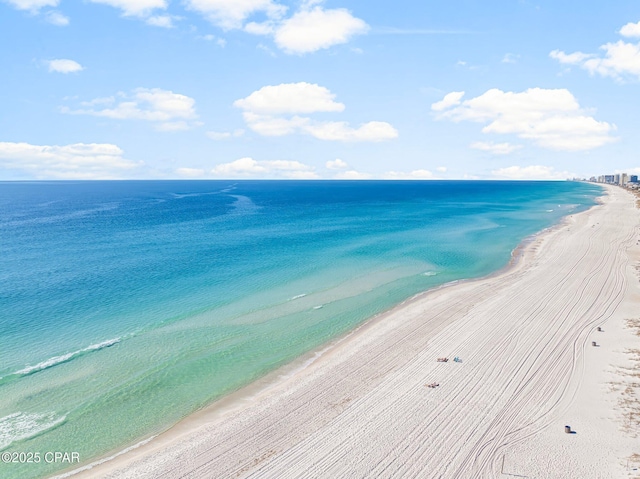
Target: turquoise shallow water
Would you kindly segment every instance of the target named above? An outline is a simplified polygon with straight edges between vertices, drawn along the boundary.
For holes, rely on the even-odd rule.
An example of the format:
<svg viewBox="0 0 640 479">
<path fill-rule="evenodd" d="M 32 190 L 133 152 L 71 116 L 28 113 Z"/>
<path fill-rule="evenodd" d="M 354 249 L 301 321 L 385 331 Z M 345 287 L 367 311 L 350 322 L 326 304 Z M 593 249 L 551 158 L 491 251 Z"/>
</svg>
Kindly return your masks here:
<svg viewBox="0 0 640 479">
<path fill-rule="evenodd" d="M 421 291 L 457 279 L 481 276 L 505 266 L 512 251 L 524 238 L 557 222 L 563 216 L 589 207 L 602 190 L 591 184 L 567 182 L 437 182 L 152 181 L 148 182 L 0 183 L 0 453 L 62 451 L 77 452 L 83 463 L 157 433 L 179 419 Z M 69 466 L 42 460 L 36 464 L 0 464 L 0 478 L 39 478 Z"/>
</svg>

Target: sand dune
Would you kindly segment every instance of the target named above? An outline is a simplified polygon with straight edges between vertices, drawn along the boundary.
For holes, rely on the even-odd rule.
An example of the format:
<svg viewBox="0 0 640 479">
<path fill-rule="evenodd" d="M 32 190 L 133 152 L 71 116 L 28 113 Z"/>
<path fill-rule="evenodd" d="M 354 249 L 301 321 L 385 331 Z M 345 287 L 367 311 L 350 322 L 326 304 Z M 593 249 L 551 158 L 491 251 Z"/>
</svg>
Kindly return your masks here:
<svg viewBox="0 0 640 479">
<path fill-rule="evenodd" d="M 205 411 L 194 415 L 142 447 L 74 477 L 153 478 L 312 478 L 413 477 L 436 478 L 609 478 L 632 477 L 626 458 L 640 451 L 640 443 L 623 427 L 617 394 L 608 383 L 622 380 L 616 369 L 630 363 L 625 350 L 640 341 L 623 322 L 634 314 L 640 295 L 635 269 L 640 215 L 630 194 L 612 186 L 599 207 L 568 217 L 564 224 L 535 237 L 504 272 L 480 280 L 463 282 L 425 294 L 369 322 L 328 348 L 317 361 L 296 372 L 295 365 Z M 576 434 L 566 434 L 563 426 L 570 425 Z M 447 356 L 449 362 L 437 362 L 436 358 Z"/>
</svg>

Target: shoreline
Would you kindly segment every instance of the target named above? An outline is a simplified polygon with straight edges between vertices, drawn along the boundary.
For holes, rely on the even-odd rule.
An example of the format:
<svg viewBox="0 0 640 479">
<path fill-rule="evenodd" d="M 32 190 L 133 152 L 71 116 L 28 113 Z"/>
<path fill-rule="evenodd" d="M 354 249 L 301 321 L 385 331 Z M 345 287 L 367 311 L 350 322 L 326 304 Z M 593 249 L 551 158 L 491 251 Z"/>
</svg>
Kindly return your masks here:
<svg viewBox="0 0 640 479">
<path fill-rule="evenodd" d="M 97 474 L 109 474 L 125 466 L 151 458 L 153 454 L 199 436 L 211 435 L 211 427 L 217 424 L 228 425 L 242 412 L 268 405 L 263 404 L 277 402 L 278 397 L 287 399 L 287 389 L 300 387 L 305 384 L 328 368 L 340 363 L 340 354 L 347 354 L 360 343 L 369 341 L 383 330 L 388 331 L 389 323 L 397 322 L 397 317 L 410 310 L 419 309 L 431 300 L 437 300 L 439 296 L 448 297 L 462 290 L 478 289 L 501 278 L 517 276 L 527 269 L 532 258 L 549 237 L 556 235 L 562 230 L 571 227 L 574 215 L 585 215 L 602 206 L 603 201 L 587 210 L 566 216 L 559 223 L 525 239 L 512 253 L 509 263 L 499 270 L 481 278 L 458 280 L 417 294 L 389 310 L 372 317 L 351 331 L 281 367 L 258 380 L 188 416 L 135 450 L 122 454 L 87 471 L 74 474 L 78 467 L 64 472 L 56 477 L 89 477 L 84 473 L 89 473 L 93 478 Z M 467 310 L 463 304 L 458 310 L 458 314 L 429 323 L 429 338 L 434 338 L 459 320 L 459 315 Z M 275 453 L 262 459 L 257 463 L 268 462 Z M 92 464 L 83 464 L 80 469 L 86 468 Z M 346 409 L 351 399 L 342 405 Z"/>
<path fill-rule="evenodd" d="M 481 277 L 457 279 L 417 293 L 392 307 L 367 319 L 352 329 L 300 356 L 236 390 L 193 412 L 159 432 L 143 437 L 137 442 L 111 451 L 92 461 L 47 477 L 51 479 L 64 479 L 68 477 L 83 479 L 85 471 L 93 471 L 94 467 L 108 467 L 116 458 L 135 450 L 135 455 L 147 453 L 146 449 L 152 450 L 174 441 L 185 433 L 190 433 L 200 423 L 210 423 L 243 408 L 247 403 L 258 400 L 263 396 L 268 394 L 276 387 L 281 386 L 293 376 L 302 372 L 323 356 L 354 335 L 362 333 L 375 322 L 384 321 L 386 317 L 393 314 L 435 292 L 461 284 L 486 280 L 508 273 L 511 269 L 517 267 L 518 262 L 523 261 L 527 246 L 534 242 L 540 236 L 562 227 L 570 215 L 566 215 L 557 223 L 526 237 L 511 251 L 509 261 L 499 269 Z M 596 204 L 590 207 L 586 211 L 598 205 L 601 197 L 596 197 Z M 149 445 L 145 450 L 137 451 L 141 447 Z"/>
</svg>

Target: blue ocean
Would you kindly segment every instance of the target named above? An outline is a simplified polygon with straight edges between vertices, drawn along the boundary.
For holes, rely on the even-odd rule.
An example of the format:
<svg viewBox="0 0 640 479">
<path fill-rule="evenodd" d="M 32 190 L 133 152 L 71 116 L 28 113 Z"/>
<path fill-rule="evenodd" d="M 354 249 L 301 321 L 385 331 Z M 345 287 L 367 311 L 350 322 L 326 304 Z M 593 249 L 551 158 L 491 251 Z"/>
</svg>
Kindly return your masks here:
<svg viewBox="0 0 640 479">
<path fill-rule="evenodd" d="M 602 190 L 593 184 L 571 182 L 414 181 L 168 181 L 60 182 L 0 182 L 0 453 L 62 451 L 77 452 L 83 463 L 94 461 L 160 432 L 185 416 L 354 328 L 358 324 L 422 291 L 459 279 L 484 276 L 507 265 L 513 249 L 525 238 L 558 222 L 562 217 L 591 207 Z M 0 463 L 0 477 L 10 479 L 40 478 L 67 468 L 70 464 L 41 462 L 28 464 Z"/>
</svg>

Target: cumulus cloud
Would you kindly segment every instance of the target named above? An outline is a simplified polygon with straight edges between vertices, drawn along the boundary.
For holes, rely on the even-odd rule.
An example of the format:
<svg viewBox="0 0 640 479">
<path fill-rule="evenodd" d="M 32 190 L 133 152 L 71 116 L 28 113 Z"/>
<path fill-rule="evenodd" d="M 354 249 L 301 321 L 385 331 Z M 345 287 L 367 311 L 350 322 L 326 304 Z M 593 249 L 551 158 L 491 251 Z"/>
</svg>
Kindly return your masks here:
<svg viewBox="0 0 640 479">
<path fill-rule="evenodd" d="M 503 155 L 511 153 L 521 148 L 521 145 L 514 145 L 507 143 L 480 142 L 479 142 L 475 142 L 470 145 L 471 148 L 489 152 L 493 154 L 499 155 Z"/>
<path fill-rule="evenodd" d="M 233 106 L 258 114 L 304 113 L 323 112 L 339 112 L 345 109 L 345 104 L 334 102 L 335 95 L 326 88 L 313 83 L 299 82 L 262 87 L 245 98 L 235 101 Z"/>
<path fill-rule="evenodd" d="M 250 22 L 246 24 L 243 28 L 245 32 L 256 35 L 269 35 L 275 33 L 275 26 L 274 22 L 270 21 L 260 23 L 256 22 Z"/>
<path fill-rule="evenodd" d="M 156 15 L 148 17 L 145 21 L 148 25 L 155 26 L 163 28 L 174 28 L 174 21 L 178 18 L 170 15 Z"/>
<path fill-rule="evenodd" d="M 265 14 L 269 19 L 280 19 L 286 12 L 288 8 L 271 0 L 186 0 L 186 7 L 201 14 L 211 22 L 225 30 L 236 29 L 242 28 L 244 21 L 251 16 L 257 13 Z"/>
<path fill-rule="evenodd" d="M 50 11 L 45 14 L 45 20 L 49 23 L 56 26 L 68 26 L 70 22 L 69 18 L 59 12 L 55 11 Z"/>
<path fill-rule="evenodd" d="M 51 72 L 65 73 L 63 74 L 78 72 L 84 69 L 80 64 L 75 61 L 67 59 L 55 59 L 47 62 L 50 73 Z"/>
<path fill-rule="evenodd" d="M 334 9 L 326 10 L 319 6 L 308 9 L 303 9 L 281 23 L 275 31 L 274 38 L 276 45 L 286 53 L 303 54 L 328 48 L 334 45 L 347 43 L 353 36 L 366 33 L 369 29 L 368 25 L 362 20 L 355 17 L 346 9 Z"/>
<path fill-rule="evenodd" d="M 298 115 L 326 112 L 342 112 L 345 108 L 344 104 L 335 101 L 335 95 L 326 88 L 315 84 L 301 82 L 262 87 L 247 97 L 234 102 L 234 106 L 244 110 L 243 117 L 249 128 L 264 136 L 282 136 L 297 133 L 307 134 L 321 140 L 340 141 L 381 141 L 396 138 L 399 132 L 387 122 L 372 121 L 353 128 L 345 121 L 318 121 L 306 116 Z"/>
<path fill-rule="evenodd" d="M 230 176 L 260 174 L 264 173 L 268 170 L 251 157 L 245 157 L 228 163 L 223 163 L 216 166 L 211 172 L 215 175 L 232 175 Z"/>
<path fill-rule="evenodd" d="M 435 177 L 432 172 L 428 170 L 424 169 L 420 169 L 405 173 L 407 172 L 389 171 L 382 176 L 386 179 L 418 180 L 431 179 Z"/>
<path fill-rule="evenodd" d="M 436 170 L 441 173 L 445 173 L 447 171 L 447 167 L 441 166 L 439 167 L 437 167 Z"/>
<path fill-rule="evenodd" d="M 606 122 L 598 121 L 582 109 L 573 95 L 567 89 L 550 89 L 532 88 L 522 92 L 505 92 L 498 89 L 492 89 L 477 97 L 448 108 L 441 109 L 438 114 L 438 119 L 447 119 L 455 122 L 470 121 L 487 124 L 482 129 L 482 133 L 505 134 L 513 134 L 520 138 L 531 140 L 538 146 L 555 150 L 574 151 L 589 150 L 616 141 L 616 137 L 610 136 L 616 127 Z"/>
<path fill-rule="evenodd" d="M 555 59 L 563 64 L 576 65 L 586 70 L 592 75 L 598 74 L 604 77 L 611 77 L 618 81 L 623 81 L 630 78 L 640 79 L 640 43 L 631 43 L 620 40 L 614 43 L 610 42 L 601 46 L 602 55 L 579 52 L 568 54 L 560 50 L 555 50 L 550 53 L 550 57 Z M 624 24 L 619 33 L 623 36 L 634 38 L 640 37 L 640 22 Z"/>
<path fill-rule="evenodd" d="M 621 36 L 628 37 L 640 37 L 640 22 L 636 22 L 638 23 L 628 23 L 621 28 L 619 32 Z"/>
<path fill-rule="evenodd" d="M 347 43 L 353 36 L 366 33 L 370 28 L 364 21 L 354 16 L 345 8 L 325 9 L 322 5 L 323 1 L 303 1 L 296 12 L 287 17 L 287 7 L 272 0 L 187 0 L 186 4 L 188 9 L 198 12 L 211 22 L 224 30 L 242 29 L 249 34 L 270 36 L 281 50 L 289 54 L 303 54 L 329 48 L 335 45 Z M 255 16 L 260 16 L 260 21 L 247 21 Z"/>
<path fill-rule="evenodd" d="M 303 131 L 310 122 L 309 118 L 294 116 L 290 118 L 275 117 L 267 115 L 259 115 L 249 111 L 243 113 L 244 119 L 250 129 L 263 136 L 283 136 L 295 133 L 299 131 Z"/>
<path fill-rule="evenodd" d="M 571 54 L 567 54 L 559 50 L 554 50 L 548 55 L 552 58 L 558 61 L 563 64 L 578 64 L 583 62 L 595 56 L 592 54 L 587 54 L 580 52 L 575 52 Z"/>
<path fill-rule="evenodd" d="M 557 171 L 552 167 L 537 165 L 533 165 L 531 166 L 512 166 L 499 169 L 492 171 L 492 173 L 495 177 L 504 179 L 523 180 L 559 180 L 576 176 L 566 171 Z"/>
<path fill-rule="evenodd" d="M 107 5 L 121 10 L 124 16 L 148 17 L 155 9 L 167 9 L 167 2 L 164 0 L 88 0 L 94 3 Z"/>
<path fill-rule="evenodd" d="M 4 1 L 18 10 L 27 11 L 33 15 L 38 15 L 43 8 L 52 7 L 57 7 L 61 0 L 6 0 Z M 70 22 L 69 18 L 57 11 L 53 10 L 44 11 L 43 17 L 46 22 L 56 26 L 67 26 Z"/>
<path fill-rule="evenodd" d="M 453 106 L 459 105 L 461 103 L 461 99 L 465 94 L 464 90 L 459 92 L 453 92 L 449 93 L 440 101 L 436 102 L 431 105 L 431 109 L 434 111 L 442 111 Z"/>
<path fill-rule="evenodd" d="M 126 173 L 142 165 L 123 158 L 123 151 L 117 146 L 112 144 L 80 143 L 61 146 L 55 145 L 34 145 L 27 143 L 0 142 L 0 166 L 6 169 L 22 171 L 37 179 L 103 179 L 120 178 Z"/>
<path fill-rule="evenodd" d="M 259 161 L 249 157 L 245 157 L 228 163 L 223 163 L 218 165 L 211 170 L 212 174 L 217 177 L 228 178 L 244 178 L 248 177 L 269 178 L 306 179 L 310 179 L 319 178 L 313 167 L 297 161 L 285 160 Z"/>
<path fill-rule="evenodd" d="M 41 8 L 48 7 L 55 7 L 59 4 L 59 0 L 6 0 L 10 5 L 19 10 L 25 10 L 29 11 L 33 13 L 38 13 Z"/>
<path fill-rule="evenodd" d="M 115 97 L 99 98 L 86 102 L 81 103 L 81 106 L 90 107 L 73 110 L 67 107 L 61 109 L 62 113 L 75 114 L 82 114 L 121 120 L 142 120 L 156 122 L 156 128 L 162 131 L 173 131 L 189 129 L 199 124 L 194 121 L 197 117 L 195 110 L 195 100 L 188 96 L 157 88 L 150 89 L 144 88 L 138 88 L 130 94 L 119 93 L 120 102 L 116 102 Z M 101 109 L 93 108 L 101 105 L 112 105 Z"/>
<path fill-rule="evenodd" d="M 327 169 L 344 169 L 348 168 L 349 165 L 344 161 L 340 159 L 334 159 L 336 160 L 331 160 L 327 161 L 325 165 Z"/>
</svg>

